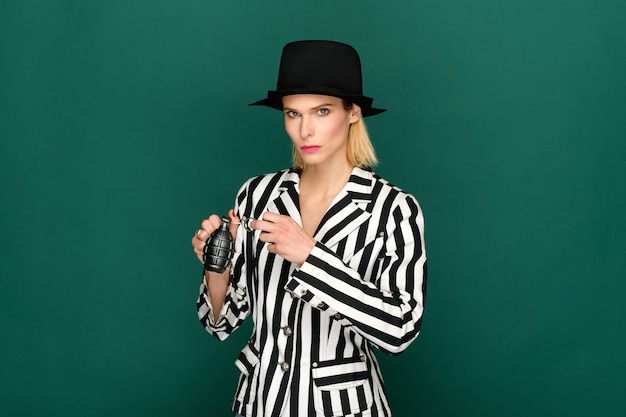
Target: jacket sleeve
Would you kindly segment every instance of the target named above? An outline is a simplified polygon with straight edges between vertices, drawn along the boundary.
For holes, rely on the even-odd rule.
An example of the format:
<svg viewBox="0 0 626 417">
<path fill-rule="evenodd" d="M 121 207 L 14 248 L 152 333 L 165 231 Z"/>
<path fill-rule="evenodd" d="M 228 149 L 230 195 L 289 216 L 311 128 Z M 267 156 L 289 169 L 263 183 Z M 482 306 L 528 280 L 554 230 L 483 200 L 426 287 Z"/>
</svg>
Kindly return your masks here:
<svg viewBox="0 0 626 417">
<path fill-rule="evenodd" d="M 250 312 L 250 301 L 246 283 L 246 275 L 243 251 L 245 236 L 245 231 L 243 227 L 238 227 L 235 240 L 234 251 L 230 272 L 230 285 L 217 321 L 214 320 L 213 308 L 211 304 L 209 292 L 204 280 L 204 270 L 197 303 L 198 318 L 207 331 L 220 340 L 224 340 L 242 324 Z M 247 183 L 239 190 L 234 209 L 237 216 L 241 217 L 242 207 L 247 191 Z"/>
<path fill-rule="evenodd" d="M 348 326 L 385 352 L 392 354 L 398 354 L 405 350 L 418 335 L 421 327 L 426 287 L 426 258 L 423 233 L 425 221 L 418 203 L 411 195 L 405 194 L 395 204 L 385 224 L 384 248 L 379 257 L 369 260 L 378 266 L 371 277 L 363 277 L 326 246 L 318 241 L 306 261 L 292 275 L 285 288 L 294 295 L 331 315 L 343 325 Z"/>
</svg>

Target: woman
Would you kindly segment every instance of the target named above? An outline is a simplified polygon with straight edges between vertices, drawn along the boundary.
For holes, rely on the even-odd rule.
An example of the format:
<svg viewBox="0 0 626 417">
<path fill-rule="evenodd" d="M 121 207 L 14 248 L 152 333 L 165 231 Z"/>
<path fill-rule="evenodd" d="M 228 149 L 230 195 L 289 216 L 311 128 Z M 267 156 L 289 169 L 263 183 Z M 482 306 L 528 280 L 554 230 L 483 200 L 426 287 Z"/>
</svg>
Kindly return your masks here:
<svg viewBox="0 0 626 417">
<path fill-rule="evenodd" d="M 249 314 L 253 316 L 253 334 L 235 362 L 241 373 L 233 406 L 235 412 L 243 416 L 391 416 L 380 370 L 373 347 L 395 355 L 406 349 L 419 333 L 423 311 L 426 275 L 422 212 L 414 197 L 393 186 L 369 170 L 377 161 L 362 118 L 385 111 L 372 107 L 373 99 L 362 95 L 360 62 L 357 52 L 349 45 L 327 41 L 300 41 L 287 44 L 282 52 L 277 90 L 268 92 L 267 98 L 252 104 L 272 107 L 283 112 L 285 128 L 294 146 L 294 168 L 252 178 L 241 187 L 230 215 L 235 247 L 231 268 L 222 274 L 205 271 L 198 301 L 198 317 L 208 332 L 223 340 L 237 328 Z M 213 215 L 202 222 L 191 242 L 201 262 L 206 240 L 221 223 L 219 216 Z M 240 217 L 247 227 L 237 227 Z"/>
</svg>

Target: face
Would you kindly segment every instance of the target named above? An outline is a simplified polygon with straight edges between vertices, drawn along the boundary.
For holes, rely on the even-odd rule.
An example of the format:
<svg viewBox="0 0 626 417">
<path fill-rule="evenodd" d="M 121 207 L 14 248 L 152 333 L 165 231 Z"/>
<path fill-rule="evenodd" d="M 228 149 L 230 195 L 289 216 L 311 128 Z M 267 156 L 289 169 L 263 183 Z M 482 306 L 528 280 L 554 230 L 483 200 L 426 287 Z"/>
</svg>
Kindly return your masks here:
<svg viewBox="0 0 626 417">
<path fill-rule="evenodd" d="M 346 153 L 348 133 L 350 125 L 358 120 L 360 116 L 360 108 L 354 104 L 350 110 L 345 110 L 341 99 L 336 97 L 310 94 L 297 94 L 283 97 L 283 107 L 285 128 L 293 143 L 296 150 L 306 165 L 335 164 L 347 163 Z"/>
</svg>

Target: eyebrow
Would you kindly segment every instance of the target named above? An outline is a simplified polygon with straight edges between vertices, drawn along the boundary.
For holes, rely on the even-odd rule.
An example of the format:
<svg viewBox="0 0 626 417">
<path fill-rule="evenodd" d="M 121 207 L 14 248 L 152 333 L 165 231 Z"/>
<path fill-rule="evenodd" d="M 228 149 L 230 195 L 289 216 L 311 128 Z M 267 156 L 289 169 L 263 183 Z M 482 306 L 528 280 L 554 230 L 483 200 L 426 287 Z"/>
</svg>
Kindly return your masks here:
<svg viewBox="0 0 626 417">
<path fill-rule="evenodd" d="M 326 104 L 321 104 L 311 108 L 308 110 L 315 110 L 326 107 L 334 107 L 335 105 L 331 103 L 324 103 Z M 287 107 L 283 107 L 283 111 L 294 111 L 299 112 L 298 110 L 291 108 Z"/>
</svg>

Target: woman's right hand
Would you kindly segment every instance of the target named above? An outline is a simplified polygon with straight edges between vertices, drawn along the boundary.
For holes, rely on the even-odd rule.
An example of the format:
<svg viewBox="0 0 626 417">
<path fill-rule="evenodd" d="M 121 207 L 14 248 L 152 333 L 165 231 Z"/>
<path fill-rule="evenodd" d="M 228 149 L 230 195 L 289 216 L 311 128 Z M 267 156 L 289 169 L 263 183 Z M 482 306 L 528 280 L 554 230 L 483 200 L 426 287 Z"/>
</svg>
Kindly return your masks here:
<svg viewBox="0 0 626 417">
<path fill-rule="evenodd" d="M 215 230 L 219 228 L 222 222 L 221 217 L 215 214 L 211 214 L 208 218 L 201 221 L 201 228 L 197 230 L 191 241 L 195 253 L 200 262 L 204 264 L 203 258 L 204 252 L 204 248 L 208 239 Z M 230 228 L 231 236 L 235 237 L 239 221 L 238 217 L 234 215 L 234 210 L 229 210 L 229 217 L 231 221 Z"/>
</svg>

